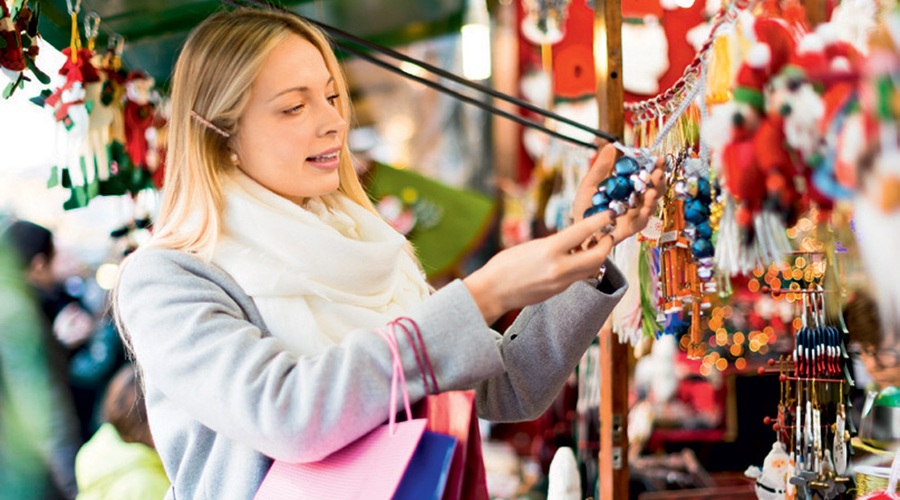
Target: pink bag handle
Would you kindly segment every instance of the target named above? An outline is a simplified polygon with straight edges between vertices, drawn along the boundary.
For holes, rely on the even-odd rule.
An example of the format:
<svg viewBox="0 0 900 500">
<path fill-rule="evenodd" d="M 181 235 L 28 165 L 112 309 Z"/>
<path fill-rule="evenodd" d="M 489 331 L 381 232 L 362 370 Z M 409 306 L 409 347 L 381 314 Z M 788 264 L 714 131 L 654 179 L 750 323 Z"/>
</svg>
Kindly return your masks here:
<svg viewBox="0 0 900 500">
<path fill-rule="evenodd" d="M 398 322 L 403 318 L 398 318 L 388 324 L 394 332 L 396 338 L 396 330 L 399 324 L 405 334 L 409 343 L 412 348 L 419 370 L 422 376 L 426 394 L 429 392 L 428 381 L 422 358 L 416 346 L 415 339 L 407 328 Z"/>
<path fill-rule="evenodd" d="M 395 409 L 397 400 L 398 384 L 402 385 L 402 394 L 407 420 L 412 420 L 412 412 L 406 382 L 405 375 L 395 335 L 384 331 L 380 329 L 375 330 L 386 342 L 392 354 L 392 366 L 391 389 L 389 412 L 389 431 L 391 435 L 395 435 L 396 419 Z"/>
<path fill-rule="evenodd" d="M 430 392 L 435 395 L 440 393 L 436 379 L 435 373 L 426 349 L 423 337 L 416 322 L 412 319 L 408 317 L 399 317 L 390 323 L 392 327 L 396 328 L 398 327 L 402 328 L 408 339 L 410 344 L 413 348 L 420 371 L 421 372 L 426 393 Z M 431 389 L 429 389 L 428 376 L 430 374 L 431 382 Z M 415 339 L 410 331 L 410 328 L 415 334 Z M 418 349 L 416 346 L 416 337 L 418 341 Z M 420 350 L 422 355 L 420 360 Z M 427 375 L 425 368 L 427 368 Z"/>
</svg>

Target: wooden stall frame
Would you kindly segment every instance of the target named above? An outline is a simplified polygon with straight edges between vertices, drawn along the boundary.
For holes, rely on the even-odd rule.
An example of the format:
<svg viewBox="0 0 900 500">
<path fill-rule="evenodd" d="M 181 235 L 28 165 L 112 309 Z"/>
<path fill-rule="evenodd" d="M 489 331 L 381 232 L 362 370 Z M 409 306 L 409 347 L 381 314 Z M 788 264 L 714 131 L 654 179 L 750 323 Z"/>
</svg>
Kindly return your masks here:
<svg viewBox="0 0 900 500">
<path fill-rule="evenodd" d="M 612 331 L 611 324 L 608 320 L 599 333 L 601 376 L 600 411 L 599 500 L 612 500 L 628 498 L 629 469 L 627 460 L 628 446 L 627 420 L 628 404 L 628 345 L 619 342 Z M 622 14 L 620 0 L 595 0 L 595 10 L 593 50 L 597 85 L 596 97 L 599 109 L 599 128 L 622 138 L 624 131 L 624 98 L 622 82 L 621 32 Z"/>
</svg>

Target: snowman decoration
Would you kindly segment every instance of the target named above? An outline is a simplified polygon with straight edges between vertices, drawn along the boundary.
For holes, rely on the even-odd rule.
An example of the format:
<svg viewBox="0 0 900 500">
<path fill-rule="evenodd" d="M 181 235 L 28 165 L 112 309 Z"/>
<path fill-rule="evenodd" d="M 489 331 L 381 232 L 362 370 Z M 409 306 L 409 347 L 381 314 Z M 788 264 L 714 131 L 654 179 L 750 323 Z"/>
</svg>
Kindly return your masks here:
<svg viewBox="0 0 900 500">
<path fill-rule="evenodd" d="M 758 500 L 789 500 L 795 498 L 789 480 L 793 473 L 793 460 L 786 452 L 783 445 L 780 441 L 776 441 L 773 445 L 771 450 L 764 460 L 762 469 L 756 466 L 751 466 L 745 471 L 745 475 L 756 480 L 755 490 Z"/>
</svg>

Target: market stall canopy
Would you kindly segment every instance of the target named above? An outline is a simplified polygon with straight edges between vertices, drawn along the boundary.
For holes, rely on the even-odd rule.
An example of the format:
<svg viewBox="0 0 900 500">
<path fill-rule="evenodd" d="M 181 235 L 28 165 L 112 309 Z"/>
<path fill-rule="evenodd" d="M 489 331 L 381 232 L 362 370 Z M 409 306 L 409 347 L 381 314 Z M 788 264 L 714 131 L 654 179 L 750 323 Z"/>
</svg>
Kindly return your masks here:
<svg viewBox="0 0 900 500">
<path fill-rule="evenodd" d="M 126 47 L 123 57 L 126 68 L 142 70 L 163 84 L 169 78 L 177 54 L 189 31 L 212 13 L 227 8 L 223 2 L 215 0 L 91 0 L 81 2 L 80 28 L 85 15 L 92 11 L 100 15 L 102 25 L 96 46 L 103 47 L 112 34 L 124 36 Z M 401 45 L 459 30 L 462 24 L 465 0 L 275 0 L 270 3 L 383 45 Z M 66 0 L 42 0 L 40 4 L 41 11 L 40 34 L 55 47 L 62 48 L 70 44 L 71 18 L 68 13 Z"/>
</svg>

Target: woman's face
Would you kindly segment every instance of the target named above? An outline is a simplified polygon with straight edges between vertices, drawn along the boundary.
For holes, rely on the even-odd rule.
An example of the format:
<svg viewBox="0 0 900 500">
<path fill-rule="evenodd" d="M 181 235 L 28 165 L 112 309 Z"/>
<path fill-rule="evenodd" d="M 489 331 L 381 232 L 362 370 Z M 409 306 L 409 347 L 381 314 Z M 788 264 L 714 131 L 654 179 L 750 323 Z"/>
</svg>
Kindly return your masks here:
<svg viewBox="0 0 900 500">
<path fill-rule="evenodd" d="M 890 386 L 900 386 L 900 364 L 898 364 L 898 356 L 896 351 L 892 349 L 885 349 L 880 352 L 873 348 L 868 351 L 863 351 L 858 354 L 873 381 L 880 389 Z"/>
<path fill-rule="evenodd" d="M 340 150 L 346 135 L 347 123 L 337 110 L 337 96 L 333 79 L 320 52 L 311 43 L 297 35 L 290 35 L 269 53 L 251 87 L 249 101 L 238 123 L 238 129 L 231 146 L 238 155 L 238 165 L 244 173 L 273 192 L 298 204 L 307 198 L 333 193 L 339 186 L 338 170 Z"/>
</svg>

